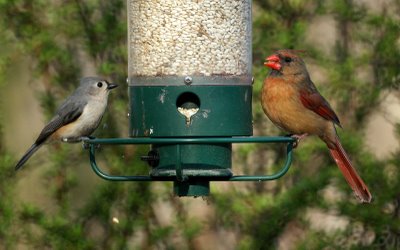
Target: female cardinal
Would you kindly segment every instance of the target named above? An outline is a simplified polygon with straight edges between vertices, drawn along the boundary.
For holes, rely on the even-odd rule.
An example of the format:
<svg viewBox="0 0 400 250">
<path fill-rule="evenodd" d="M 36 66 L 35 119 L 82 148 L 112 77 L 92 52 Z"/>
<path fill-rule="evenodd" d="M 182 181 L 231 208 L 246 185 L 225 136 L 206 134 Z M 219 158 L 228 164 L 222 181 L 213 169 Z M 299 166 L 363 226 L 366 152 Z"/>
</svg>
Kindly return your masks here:
<svg viewBox="0 0 400 250">
<path fill-rule="evenodd" d="M 364 203 L 370 203 L 372 197 L 367 187 L 352 165 L 340 142 L 336 132 L 335 124 L 341 127 L 339 119 L 327 101 L 320 94 L 311 80 L 303 60 L 297 55 L 296 51 L 288 50 L 280 50 L 266 58 L 264 65 L 272 69 L 270 73 L 265 80 L 263 86 L 261 99 L 264 112 L 275 125 L 284 130 L 292 134 L 299 139 L 308 135 L 316 135 L 325 142 L 330 151 L 331 156 L 335 161 L 348 183 L 355 193 L 358 199 Z"/>
</svg>

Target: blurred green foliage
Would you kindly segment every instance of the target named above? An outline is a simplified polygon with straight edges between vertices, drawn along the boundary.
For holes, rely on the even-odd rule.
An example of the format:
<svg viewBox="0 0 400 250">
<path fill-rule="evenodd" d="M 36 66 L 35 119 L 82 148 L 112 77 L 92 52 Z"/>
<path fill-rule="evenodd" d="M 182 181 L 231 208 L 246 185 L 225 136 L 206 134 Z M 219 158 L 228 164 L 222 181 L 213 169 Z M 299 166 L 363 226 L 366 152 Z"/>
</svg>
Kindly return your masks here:
<svg viewBox="0 0 400 250">
<path fill-rule="evenodd" d="M 254 127 L 260 132 L 282 133 L 269 124 L 259 105 L 259 96 L 263 80 L 267 72 L 263 66 L 263 59 L 277 48 L 306 49 L 305 59 L 326 70 L 329 80 L 321 90 L 328 100 L 334 100 L 345 129 L 339 131 L 342 142 L 375 197 L 373 204 L 365 206 L 351 202 L 350 190 L 330 159 L 322 142 L 310 139 L 296 150 L 293 166 L 288 174 L 273 185 L 266 183 L 249 184 L 245 189 L 233 188 L 228 191 L 214 190 L 208 202 L 215 208 L 214 222 L 210 224 L 194 220 L 182 201 L 171 196 L 171 187 L 153 189 L 156 184 L 101 182 L 80 211 L 71 212 L 72 203 L 71 190 L 80 183 L 74 167 L 88 160 L 86 153 L 66 145 L 50 147 L 50 169 L 43 177 L 57 209 L 49 215 L 31 203 L 15 204 L 15 177 L 12 166 L 16 159 L 0 143 L 0 249 L 16 249 L 22 243 L 33 249 L 130 249 L 129 241 L 134 235 L 145 234 L 141 248 L 180 249 L 170 240 L 180 233 L 186 243 L 185 248 L 196 249 L 195 237 L 203 231 L 212 228 L 220 228 L 236 232 L 239 249 L 276 249 L 279 236 L 295 221 L 306 233 L 296 248 L 300 249 L 400 249 L 400 203 L 399 152 L 384 160 L 377 160 L 364 148 L 363 141 L 365 122 L 382 100 L 381 94 L 388 91 L 399 91 L 400 50 L 399 45 L 400 27 L 397 16 L 381 12 L 371 12 L 357 1 L 347 0 L 332 1 L 290 0 L 255 0 L 253 21 Z M 82 73 L 80 63 L 82 50 L 88 55 L 98 74 L 107 76 L 112 81 L 124 83 L 127 75 L 126 22 L 125 1 L 76 0 L 72 1 L 18 0 L 1 0 L 0 8 L 0 88 L 6 87 L 9 73 L 21 57 L 28 57 L 33 63 L 33 78 L 41 79 L 44 89 L 39 98 L 44 113 L 50 118 L 60 99 L 74 89 Z M 308 207 L 316 207 L 326 210 L 334 209 L 338 214 L 351 218 L 348 230 L 331 235 L 308 228 L 304 215 Z M 330 54 L 306 40 L 306 30 L 312 21 L 323 15 L 332 16 L 337 24 L 338 37 Z M 128 171 L 146 171 L 146 166 L 137 159 L 146 149 L 118 147 L 107 149 L 107 156 L 102 159 L 112 173 L 124 173 Z M 103 121 L 107 127 L 96 132 L 99 137 L 120 137 L 121 117 L 125 117 L 128 102 L 125 88 L 118 88 L 111 98 L 108 112 Z M 249 145 L 236 148 L 240 162 L 237 166 L 245 169 L 249 158 L 272 152 L 274 166 L 282 164 L 282 148 Z M 159 199 L 171 203 L 176 212 L 172 225 L 165 226 L 157 223 L 154 202 Z M 345 198 L 333 202 L 325 200 L 322 191 L 333 181 Z M 364 229 L 374 233 L 373 241 L 368 243 L 353 239 L 354 229 L 360 222 Z M 93 223 L 103 229 L 102 238 L 90 237 Z M 373 79 L 365 82 L 356 75 L 359 70 L 369 71 Z M 0 140 L 3 140 L 4 118 L 0 111 Z M 119 224 L 111 223 L 114 213 L 124 219 Z M 394 0 L 392 8 L 400 11 L 400 1 Z M 263 162 L 258 162 L 261 171 L 268 171 Z M 357 46 L 363 48 L 355 52 Z"/>
</svg>

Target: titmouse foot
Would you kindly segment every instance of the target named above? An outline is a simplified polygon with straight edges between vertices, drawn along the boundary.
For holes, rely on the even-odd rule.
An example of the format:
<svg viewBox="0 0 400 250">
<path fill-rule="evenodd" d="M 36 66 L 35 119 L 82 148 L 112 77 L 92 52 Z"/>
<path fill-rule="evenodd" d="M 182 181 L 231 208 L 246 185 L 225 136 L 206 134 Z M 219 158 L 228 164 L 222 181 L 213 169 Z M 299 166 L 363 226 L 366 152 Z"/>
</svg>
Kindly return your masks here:
<svg viewBox="0 0 400 250">
<path fill-rule="evenodd" d="M 88 140 L 95 139 L 95 137 L 93 136 L 83 136 L 79 138 L 79 142 L 80 141 L 84 142 L 82 144 L 83 149 L 89 149 L 89 143 L 85 142 Z M 96 144 L 98 145 L 95 145 L 96 149 L 100 148 L 100 144 Z"/>
<path fill-rule="evenodd" d="M 93 136 L 83 136 L 78 138 L 80 139 L 78 140 L 82 141 L 94 139 L 96 138 Z"/>
<path fill-rule="evenodd" d="M 69 143 L 76 143 L 81 141 L 81 139 L 79 138 L 62 138 L 62 140 L 61 138 L 62 142 Z"/>
<path fill-rule="evenodd" d="M 64 138 L 60 139 L 64 142 L 71 143 L 75 143 L 87 140 L 93 139 L 96 137 L 88 136 L 83 136 L 81 137 L 76 137 Z"/>
</svg>

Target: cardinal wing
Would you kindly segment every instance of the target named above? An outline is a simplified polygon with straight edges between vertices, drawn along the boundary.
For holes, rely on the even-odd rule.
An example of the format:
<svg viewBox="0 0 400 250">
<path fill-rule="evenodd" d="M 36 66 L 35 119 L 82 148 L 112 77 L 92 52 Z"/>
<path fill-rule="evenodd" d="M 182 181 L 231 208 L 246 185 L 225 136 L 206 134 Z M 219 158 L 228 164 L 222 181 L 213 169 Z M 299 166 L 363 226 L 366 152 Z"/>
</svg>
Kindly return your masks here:
<svg viewBox="0 0 400 250">
<path fill-rule="evenodd" d="M 303 105 L 307 108 L 311 110 L 319 115 L 324 118 L 333 122 L 339 126 L 341 127 L 340 122 L 338 117 L 324 97 L 320 95 L 317 91 L 301 91 L 300 94 L 300 99 Z"/>
</svg>

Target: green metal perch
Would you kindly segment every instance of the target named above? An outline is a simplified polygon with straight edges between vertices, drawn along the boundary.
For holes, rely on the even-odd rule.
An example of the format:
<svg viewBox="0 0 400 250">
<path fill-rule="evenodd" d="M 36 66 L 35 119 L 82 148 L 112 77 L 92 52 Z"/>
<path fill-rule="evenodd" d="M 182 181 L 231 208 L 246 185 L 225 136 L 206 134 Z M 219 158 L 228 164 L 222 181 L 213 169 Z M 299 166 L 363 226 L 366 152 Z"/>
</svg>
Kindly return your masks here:
<svg viewBox="0 0 400 250">
<path fill-rule="evenodd" d="M 111 181 L 174 181 L 174 189 L 176 194 L 180 196 L 201 196 L 209 194 L 209 181 L 266 181 L 275 180 L 283 176 L 289 170 L 292 160 L 292 154 L 294 139 L 290 137 L 204 137 L 199 138 L 121 138 L 93 139 L 85 140 L 84 143 L 89 149 L 90 163 L 93 170 L 97 175 L 106 180 Z M 208 176 L 204 175 L 200 176 L 184 175 L 185 167 L 181 159 L 181 145 L 196 144 L 225 144 L 229 143 L 287 143 L 286 158 L 285 164 L 277 173 L 270 175 L 254 175 L 256 176 L 244 175 L 223 176 L 213 175 Z M 96 162 L 95 156 L 96 146 L 101 144 L 112 145 L 142 144 L 157 145 L 174 145 L 176 148 L 175 175 L 163 176 L 141 175 L 126 176 L 122 175 L 109 175 L 100 169 Z M 227 166 L 228 170 L 231 167 Z"/>
</svg>

